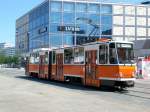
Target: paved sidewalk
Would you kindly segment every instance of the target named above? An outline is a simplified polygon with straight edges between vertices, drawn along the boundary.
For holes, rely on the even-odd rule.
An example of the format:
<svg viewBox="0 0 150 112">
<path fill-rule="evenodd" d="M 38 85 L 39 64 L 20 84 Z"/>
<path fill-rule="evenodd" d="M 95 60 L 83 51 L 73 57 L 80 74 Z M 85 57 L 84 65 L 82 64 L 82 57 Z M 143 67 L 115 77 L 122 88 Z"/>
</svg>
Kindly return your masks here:
<svg viewBox="0 0 150 112">
<path fill-rule="evenodd" d="M 142 84 L 146 84 L 150 85 L 150 78 L 148 79 L 136 79 L 135 82 L 138 83 Z"/>
</svg>

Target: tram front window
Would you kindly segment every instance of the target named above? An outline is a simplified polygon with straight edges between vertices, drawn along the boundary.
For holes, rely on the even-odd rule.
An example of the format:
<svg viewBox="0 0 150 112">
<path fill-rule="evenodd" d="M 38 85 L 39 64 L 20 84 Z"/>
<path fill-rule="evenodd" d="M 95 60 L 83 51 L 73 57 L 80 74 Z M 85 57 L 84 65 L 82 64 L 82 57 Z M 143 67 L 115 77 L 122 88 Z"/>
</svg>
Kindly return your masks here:
<svg viewBox="0 0 150 112">
<path fill-rule="evenodd" d="M 110 64 L 118 64 L 117 55 L 116 54 L 116 50 L 115 43 L 110 43 L 109 48 L 109 60 Z"/>
<path fill-rule="evenodd" d="M 133 59 L 134 60 L 133 45 L 131 44 L 118 43 L 117 46 L 117 50 L 118 56 L 119 64 L 133 64 L 134 63 Z"/>
</svg>

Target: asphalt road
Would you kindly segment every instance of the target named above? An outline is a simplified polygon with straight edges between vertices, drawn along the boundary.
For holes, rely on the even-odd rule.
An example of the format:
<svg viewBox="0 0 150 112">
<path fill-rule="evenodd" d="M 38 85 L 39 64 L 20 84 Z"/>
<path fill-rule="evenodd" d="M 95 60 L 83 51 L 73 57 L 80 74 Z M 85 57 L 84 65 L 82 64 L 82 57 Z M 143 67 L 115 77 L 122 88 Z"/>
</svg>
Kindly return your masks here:
<svg viewBox="0 0 150 112">
<path fill-rule="evenodd" d="M 112 89 L 104 87 L 100 89 L 86 87 L 75 85 L 71 85 L 57 82 L 53 82 L 26 77 L 24 74 L 24 70 L 20 69 L 1 69 L 0 67 L 0 112 L 150 112 L 150 79 L 149 81 L 141 80 L 136 81 L 136 86 L 133 88 L 129 88 L 128 91 L 124 91 L 120 92 L 114 89 Z"/>
</svg>

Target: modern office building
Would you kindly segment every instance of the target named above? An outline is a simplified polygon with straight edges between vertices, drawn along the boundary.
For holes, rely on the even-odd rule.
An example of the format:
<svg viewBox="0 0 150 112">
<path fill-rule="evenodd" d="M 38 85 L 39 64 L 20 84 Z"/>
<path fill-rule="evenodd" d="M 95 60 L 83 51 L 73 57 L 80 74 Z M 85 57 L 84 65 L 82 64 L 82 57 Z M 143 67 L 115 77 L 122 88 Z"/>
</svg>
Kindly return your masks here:
<svg viewBox="0 0 150 112">
<path fill-rule="evenodd" d="M 124 41 L 130 41 L 145 40 L 150 39 L 150 7 L 147 5 L 136 5 L 126 4 L 106 3 L 102 3 L 97 0 L 47 0 L 42 3 L 21 17 L 16 21 L 16 49 L 18 53 L 26 53 L 36 49 L 44 47 L 48 48 L 52 48 L 70 46 L 84 43 L 96 40 L 98 38 L 109 38 L 113 40 Z"/>
<path fill-rule="evenodd" d="M 0 49 L 7 48 L 8 47 L 12 47 L 12 44 L 8 43 L 3 42 L 5 43 L 0 43 Z"/>
<path fill-rule="evenodd" d="M 15 53 L 15 47 L 8 47 L 4 49 L 6 57 L 7 56 L 15 56 L 16 51 Z"/>
<path fill-rule="evenodd" d="M 13 48 L 13 45 L 9 43 L 0 43 L 0 55 L 10 56 L 14 56 L 16 52 L 14 51 L 16 51 L 15 48 L 14 46 Z"/>
</svg>

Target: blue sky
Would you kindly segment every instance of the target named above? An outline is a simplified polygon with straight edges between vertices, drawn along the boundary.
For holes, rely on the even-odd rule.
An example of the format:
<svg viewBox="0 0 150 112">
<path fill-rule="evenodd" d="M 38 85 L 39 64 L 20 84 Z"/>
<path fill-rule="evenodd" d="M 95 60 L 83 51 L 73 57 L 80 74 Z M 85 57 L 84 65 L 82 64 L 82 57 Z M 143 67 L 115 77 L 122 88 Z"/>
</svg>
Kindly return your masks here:
<svg viewBox="0 0 150 112">
<path fill-rule="evenodd" d="M 34 7 L 43 1 L 45 0 L 2 0 L 0 4 L 0 43 L 3 42 L 8 42 L 13 44 L 14 46 L 15 42 L 15 23 L 16 19 Z M 144 0 L 110 0 L 108 1 L 117 2 L 133 3 L 135 4 L 140 2 Z M 102 0 L 104 1 L 106 0 Z"/>
</svg>

